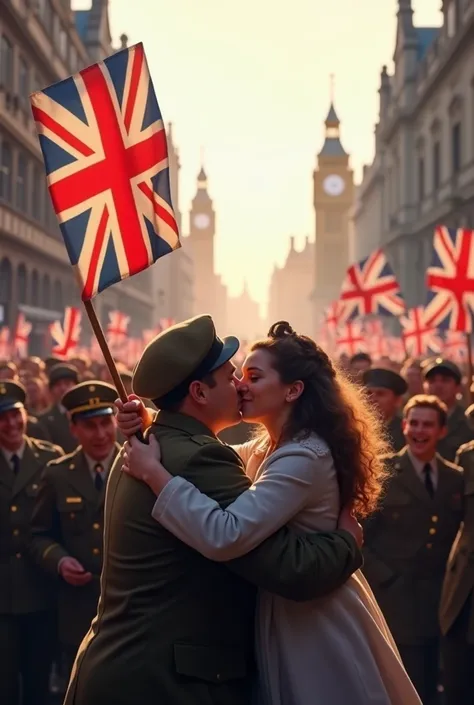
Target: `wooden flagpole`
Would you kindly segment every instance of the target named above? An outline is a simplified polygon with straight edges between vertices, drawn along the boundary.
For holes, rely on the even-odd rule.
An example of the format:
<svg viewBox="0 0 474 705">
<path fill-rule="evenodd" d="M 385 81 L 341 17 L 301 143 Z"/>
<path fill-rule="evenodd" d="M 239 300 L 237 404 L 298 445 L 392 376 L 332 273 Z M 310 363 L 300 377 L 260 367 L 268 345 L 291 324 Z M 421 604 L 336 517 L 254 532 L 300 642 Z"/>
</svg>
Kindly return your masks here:
<svg viewBox="0 0 474 705">
<path fill-rule="evenodd" d="M 467 396 L 470 402 L 470 404 L 474 403 L 474 392 L 472 391 L 473 379 L 473 370 L 472 347 L 472 342 L 471 333 L 468 332 L 465 334 L 466 338 L 467 362 L 468 392 Z"/>
<path fill-rule="evenodd" d="M 83 301 L 84 307 L 108 368 L 111 375 L 119 397 L 123 403 L 127 403 L 128 399 L 125 387 L 121 378 L 107 342 L 103 329 L 96 313 L 95 309 L 91 300 Z M 141 431 L 135 434 L 139 441 L 145 442 L 143 434 Z"/>
</svg>

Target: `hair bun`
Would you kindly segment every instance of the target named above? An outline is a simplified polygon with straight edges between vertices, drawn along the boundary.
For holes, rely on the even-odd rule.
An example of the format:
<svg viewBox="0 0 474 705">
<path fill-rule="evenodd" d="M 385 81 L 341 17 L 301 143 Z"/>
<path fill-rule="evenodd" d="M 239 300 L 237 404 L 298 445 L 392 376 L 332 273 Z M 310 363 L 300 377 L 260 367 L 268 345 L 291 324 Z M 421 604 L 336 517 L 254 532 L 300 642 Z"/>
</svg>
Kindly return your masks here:
<svg viewBox="0 0 474 705">
<path fill-rule="evenodd" d="M 269 338 L 279 339 L 284 338 L 290 336 L 295 336 L 296 334 L 290 324 L 286 321 L 278 321 L 271 326 L 268 333 Z"/>
</svg>

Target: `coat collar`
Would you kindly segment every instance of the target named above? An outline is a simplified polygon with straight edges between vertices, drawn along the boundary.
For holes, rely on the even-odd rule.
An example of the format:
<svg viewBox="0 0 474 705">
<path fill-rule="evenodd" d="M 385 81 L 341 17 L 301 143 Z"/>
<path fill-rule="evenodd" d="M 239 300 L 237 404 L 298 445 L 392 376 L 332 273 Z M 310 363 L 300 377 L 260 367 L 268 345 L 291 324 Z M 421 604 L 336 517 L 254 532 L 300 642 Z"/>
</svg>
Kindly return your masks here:
<svg viewBox="0 0 474 705">
<path fill-rule="evenodd" d="M 191 416 L 177 412 L 163 411 L 159 411 L 151 428 L 152 429 L 156 426 L 164 426 L 176 429 L 184 432 L 192 436 L 197 435 L 204 435 L 209 436 L 218 440 L 214 433 L 204 424 L 197 419 Z"/>
<path fill-rule="evenodd" d="M 21 459 L 19 473 L 14 479 L 12 490 L 13 496 L 17 495 L 39 472 L 45 464 L 42 462 L 40 453 L 30 438 L 25 437 L 25 443 L 23 455 Z"/>
<path fill-rule="evenodd" d="M 91 503 L 100 506 L 103 504 L 105 497 L 106 483 L 99 494 L 94 485 L 89 466 L 81 446 L 80 445 L 75 452 L 68 457 L 67 466 L 67 479 L 69 484 L 85 499 Z M 114 460 L 120 450 L 120 445 L 115 443 Z"/>
<path fill-rule="evenodd" d="M 444 474 L 445 465 L 442 457 L 436 453 L 436 460 L 438 471 L 438 482 L 434 497 L 430 497 L 416 472 L 408 453 L 408 448 L 406 447 L 396 454 L 395 470 L 399 471 L 397 477 L 399 482 L 405 486 L 410 492 L 425 503 L 430 505 L 436 500 L 438 496 L 442 496 L 444 488 L 445 472 Z"/>
</svg>

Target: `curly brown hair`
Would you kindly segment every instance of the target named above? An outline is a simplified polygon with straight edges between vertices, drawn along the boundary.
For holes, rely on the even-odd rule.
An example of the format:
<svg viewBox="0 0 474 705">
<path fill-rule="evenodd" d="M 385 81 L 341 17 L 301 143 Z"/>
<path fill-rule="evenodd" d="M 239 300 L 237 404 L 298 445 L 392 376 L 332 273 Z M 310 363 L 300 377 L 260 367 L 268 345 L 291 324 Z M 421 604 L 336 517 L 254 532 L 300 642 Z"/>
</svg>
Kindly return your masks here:
<svg viewBox="0 0 474 705">
<path fill-rule="evenodd" d="M 280 438 L 280 443 L 290 439 L 306 437 L 313 432 L 319 436 L 328 444 L 333 458 L 338 480 L 341 502 L 341 506 L 350 505 L 359 517 L 364 517 L 375 510 L 387 474 L 381 456 L 391 450 L 386 440 L 381 419 L 369 403 L 365 391 L 351 382 L 343 372 L 335 367 L 326 353 L 309 337 L 296 334 L 286 320 L 272 324 L 266 339 L 255 342 L 250 351 L 265 350 L 272 356 L 272 365 L 285 385 L 299 380 L 304 383 L 304 390 L 293 406 L 292 412 Z"/>
</svg>

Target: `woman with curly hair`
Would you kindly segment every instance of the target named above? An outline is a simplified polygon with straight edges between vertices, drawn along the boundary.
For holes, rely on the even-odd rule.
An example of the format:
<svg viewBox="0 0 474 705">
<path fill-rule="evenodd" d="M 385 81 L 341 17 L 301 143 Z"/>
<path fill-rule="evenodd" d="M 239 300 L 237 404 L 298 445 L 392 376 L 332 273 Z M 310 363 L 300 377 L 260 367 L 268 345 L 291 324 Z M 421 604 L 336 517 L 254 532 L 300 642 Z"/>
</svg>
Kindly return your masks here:
<svg viewBox="0 0 474 705">
<path fill-rule="evenodd" d="M 126 448 L 125 471 L 150 485 L 158 496 L 152 516 L 177 537 L 212 561 L 228 561 L 250 552 L 285 523 L 304 532 L 335 530 L 341 507 L 351 504 L 355 513 L 362 518 L 374 510 L 381 491 L 385 472 L 380 455 L 387 451 L 379 419 L 367 404 L 362 391 L 335 369 L 325 352 L 307 336 L 297 335 L 285 321 L 272 325 L 267 339 L 254 343 L 242 367 L 242 380 L 235 380 L 241 394 L 243 419 L 260 424 L 262 430 L 251 442 L 234 447 L 244 462 L 254 485 L 225 510 L 183 478 L 170 476 L 159 460 L 159 445 L 152 435 L 148 446 L 132 441 Z M 327 597 L 304 602 L 294 602 L 263 591 L 259 593 L 256 636 L 259 683 L 255 701 L 259 705 L 376 705 L 416 705 L 421 703 L 405 671 L 387 625 L 361 572 L 355 573 L 346 584 Z M 130 435 L 130 417 L 123 431 Z M 119 414 L 119 426 L 125 415 Z"/>
</svg>

